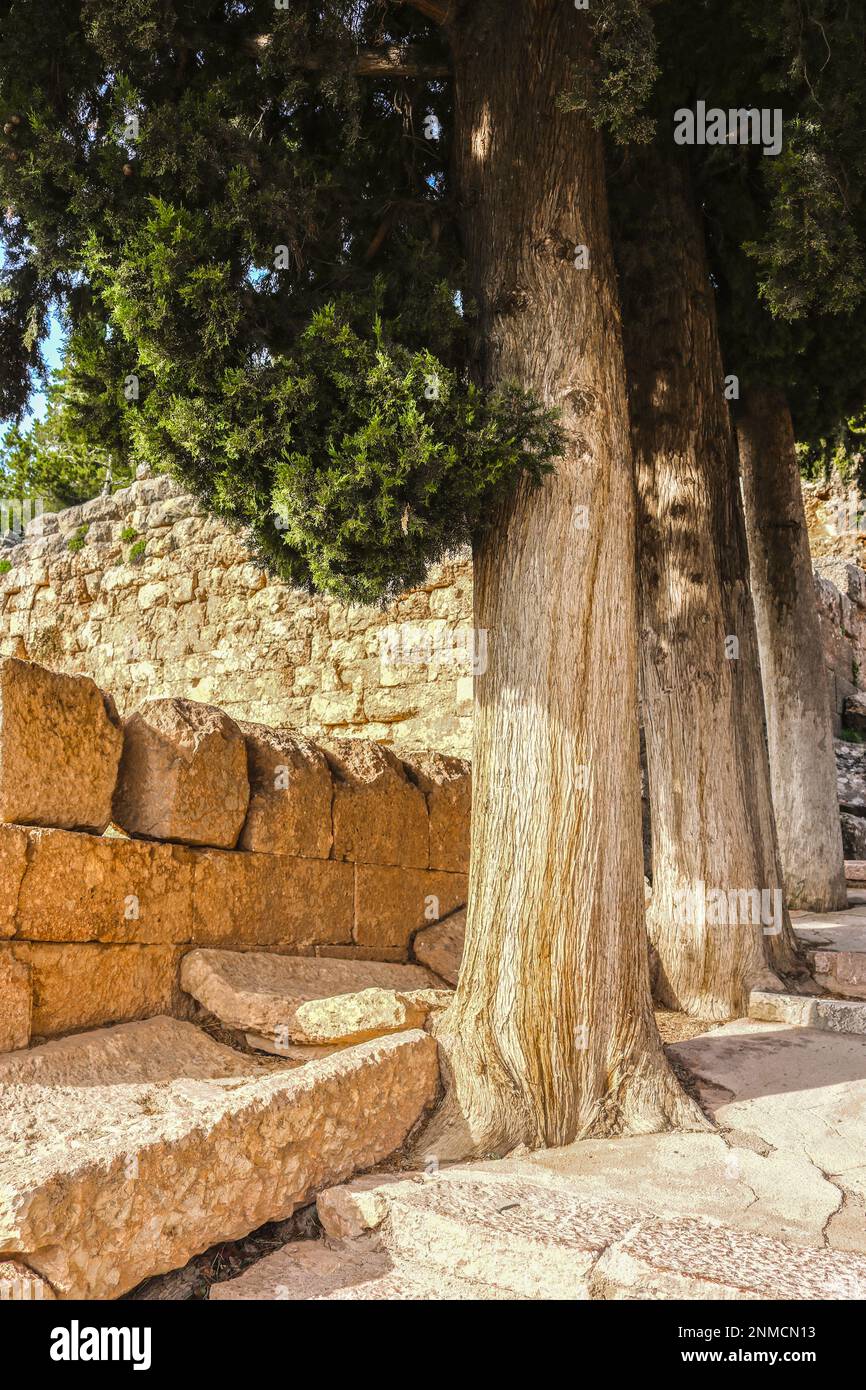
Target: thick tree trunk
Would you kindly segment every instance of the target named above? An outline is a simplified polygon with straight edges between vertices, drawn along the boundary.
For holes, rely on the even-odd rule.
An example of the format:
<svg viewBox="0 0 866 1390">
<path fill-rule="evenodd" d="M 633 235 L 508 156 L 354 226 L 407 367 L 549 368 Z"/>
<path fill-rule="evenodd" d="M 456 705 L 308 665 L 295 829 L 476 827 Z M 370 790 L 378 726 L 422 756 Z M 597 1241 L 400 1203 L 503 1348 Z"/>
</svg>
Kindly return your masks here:
<svg viewBox="0 0 866 1390">
<path fill-rule="evenodd" d="M 583 118 L 557 108 L 574 62 L 585 62 L 589 35 L 586 17 L 555 0 L 474 0 L 455 34 L 457 161 L 471 293 L 477 306 L 482 379 L 488 383 L 515 380 L 562 410 L 568 445 L 555 475 L 539 491 L 523 491 L 503 509 L 475 555 L 475 622 L 489 633 L 489 669 L 476 680 L 471 871 L 466 946 L 456 997 L 437 1030 L 444 1057 L 447 1096 L 419 1151 L 442 1159 L 568 1142 L 578 1136 L 702 1124 L 667 1066 L 652 1018 L 644 927 L 636 684 L 637 645 L 633 554 L 634 510 L 623 364 L 600 140 Z M 588 247 L 589 268 L 574 266 L 577 245 Z"/>
<path fill-rule="evenodd" d="M 754 600 L 764 690 L 772 790 L 786 894 L 790 907 L 821 911 L 844 909 L 847 899 L 829 698 L 809 546 L 791 414 L 784 393 L 776 388 L 747 389 L 736 417 Z"/>
<path fill-rule="evenodd" d="M 653 891 L 647 926 L 658 957 L 656 992 L 661 1001 L 702 1018 L 725 1019 L 745 1013 L 750 987 L 779 987 L 768 962 L 795 968 L 787 911 L 781 912 L 781 932 L 770 936 L 781 883 L 765 744 L 762 692 L 734 438 L 729 414 L 702 225 L 690 191 L 686 159 L 653 146 L 634 155 L 617 193 L 617 252 L 622 275 L 623 321 L 638 499 L 639 589 L 641 600 L 641 680 L 652 820 Z"/>
</svg>

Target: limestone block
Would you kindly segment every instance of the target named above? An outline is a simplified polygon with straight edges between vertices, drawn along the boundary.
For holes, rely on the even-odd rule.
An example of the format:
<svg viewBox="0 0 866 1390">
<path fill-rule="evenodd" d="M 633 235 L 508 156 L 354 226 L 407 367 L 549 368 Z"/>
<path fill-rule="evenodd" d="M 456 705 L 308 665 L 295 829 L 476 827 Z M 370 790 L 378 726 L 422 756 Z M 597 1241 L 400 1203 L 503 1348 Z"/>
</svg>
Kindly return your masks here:
<svg viewBox="0 0 866 1390">
<path fill-rule="evenodd" d="M 424 1025 L 429 1012 L 443 1005 L 451 993 L 431 988 L 432 978 L 419 966 L 216 950 L 193 950 L 184 957 L 181 970 L 181 986 L 225 1026 L 262 1037 L 307 1046 L 341 1045 Z"/>
<path fill-rule="evenodd" d="M 87 677 L 62 675 L 26 661 L 8 657 L 0 662 L 0 820 L 11 822 L 86 829 L 101 833 L 111 818 L 111 802 L 117 776 L 123 738 L 114 702 Z"/>
<path fill-rule="evenodd" d="M 352 865 L 326 860 L 301 859 L 283 855 L 202 850 L 195 853 L 193 940 L 203 945 L 238 944 L 285 945 L 300 949 L 320 943 L 349 943 L 352 938 L 354 878 Z"/>
<path fill-rule="evenodd" d="M 32 1003 L 32 993 L 29 966 L 16 958 L 13 947 L 5 945 L 0 948 L 0 1054 L 28 1046 L 30 1038 Z"/>
<path fill-rule="evenodd" d="M 124 722 L 124 743 L 112 818 L 132 836 L 233 849 L 243 826 L 249 798 L 246 745 L 238 725 L 219 709 L 189 700 L 173 698 L 149 700 Z"/>
<path fill-rule="evenodd" d="M 361 740 L 342 739 L 329 744 L 327 752 L 334 776 L 333 826 L 335 858 L 367 864 L 377 864 L 424 868 L 429 863 L 429 818 L 424 794 L 408 778 L 401 762 L 394 754 L 380 745 Z"/>
<path fill-rule="evenodd" d="M 114 835 L 100 838 L 58 830 L 27 831 L 29 866 L 18 893 L 14 923 L 18 938 L 46 941 L 79 941 L 167 943 L 191 941 L 193 930 L 192 898 L 194 861 L 190 851 L 180 846 L 143 843 Z"/>
<path fill-rule="evenodd" d="M 23 942 L 14 946 L 15 957 L 30 968 L 33 990 L 32 1036 L 51 1037 L 75 1030 L 98 1027 L 109 1023 L 148 1018 L 161 1013 L 183 1013 L 188 1007 L 177 981 L 181 947 L 141 945 L 53 944 Z"/>
<path fill-rule="evenodd" d="M 0 1259 L 0 1301 L 32 1301 L 53 1300 L 55 1295 L 49 1284 L 25 1265 L 13 1259 Z"/>
<path fill-rule="evenodd" d="M 466 904 L 468 881 L 465 874 L 401 869 L 358 864 L 356 886 L 355 940 L 360 945 L 405 948 L 415 932 L 448 915 Z"/>
<path fill-rule="evenodd" d="M 415 935 L 412 944 L 413 955 L 419 962 L 453 987 L 456 986 L 464 948 L 466 921 L 466 912 L 464 908 L 441 921 L 424 928 Z"/>
<path fill-rule="evenodd" d="M 0 824 L 0 938 L 14 935 L 16 928 L 16 913 L 19 893 L 27 862 L 29 835 L 27 831 L 19 827 Z"/>
<path fill-rule="evenodd" d="M 273 730 L 259 724 L 241 723 L 240 727 L 247 745 L 250 786 L 250 800 L 246 819 L 239 841 L 239 848 L 250 851 L 276 853 L 311 858 L 328 858 L 332 842 L 331 815 L 333 788 L 330 770 L 324 754 L 311 742 L 286 730 Z"/>
<path fill-rule="evenodd" d="M 467 761 L 437 752 L 413 754 L 410 761 L 411 772 L 427 799 L 430 821 L 430 868 L 468 873 L 469 863 L 471 807 L 471 767 Z"/>
</svg>

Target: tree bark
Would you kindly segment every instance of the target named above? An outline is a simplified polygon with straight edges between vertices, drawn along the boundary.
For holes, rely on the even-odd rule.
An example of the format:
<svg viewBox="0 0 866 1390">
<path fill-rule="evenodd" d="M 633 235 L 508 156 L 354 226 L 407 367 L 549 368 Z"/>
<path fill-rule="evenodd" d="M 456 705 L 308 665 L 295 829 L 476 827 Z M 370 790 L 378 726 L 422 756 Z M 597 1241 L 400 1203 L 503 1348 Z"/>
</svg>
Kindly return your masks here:
<svg viewBox="0 0 866 1390">
<path fill-rule="evenodd" d="M 736 417 L 754 600 L 766 709 L 770 769 L 783 875 L 789 906 L 817 911 L 847 908 L 847 899 L 830 707 L 810 552 L 791 414 L 782 390 L 758 387 L 746 390 Z"/>
<path fill-rule="evenodd" d="M 637 725 L 634 500 L 618 307 L 608 225 L 601 140 L 583 117 L 560 110 L 556 100 L 569 85 L 571 63 L 586 63 L 590 35 L 586 17 L 554 0 L 474 0 L 452 32 L 456 83 L 456 162 L 471 299 L 478 308 L 480 378 L 487 384 L 515 380 L 562 410 L 568 445 L 555 474 L 540 491 L 523 490 L 503 508 L 474 554 L 475 623 L 490 633 L 488 670 L 476 679 L 471 870 L 465 953 L 455 999 L 437 1029 L 447 1089 L 445 1100 L 418 1151 L 441 1159 L 567 1143 L 580 1135 L 653 1130 L 704 1123 L 667 1066 L 652 1016 L 644 925 Z M 574 267 L 577 245 L 589 249 L 589 269 Z"/>
<path fill-rule="evenodd" d="M 616 247 L 621 273 L 624 335 L 638 499 L 639 590 L 641 598 L 641 680 L 652 821 L 653 889 L 647 927 L 658 958 L 656 993 L 662 1003 L 714 1021 L 744 1014 L 751 987 L 781 987 L 769 963 L 794 971 L 797 965 L 786 909 L 778 937 L 765 934 L 761 911 L 735 890 L 768 890 L 765 916 L 770 917 L 782 887 L 764 735 L 763 699 L 736 456 L 701 221 L 692 196 L 685 157 L 651 146 L 631 156 L 617 196 Z"/>
</svg>

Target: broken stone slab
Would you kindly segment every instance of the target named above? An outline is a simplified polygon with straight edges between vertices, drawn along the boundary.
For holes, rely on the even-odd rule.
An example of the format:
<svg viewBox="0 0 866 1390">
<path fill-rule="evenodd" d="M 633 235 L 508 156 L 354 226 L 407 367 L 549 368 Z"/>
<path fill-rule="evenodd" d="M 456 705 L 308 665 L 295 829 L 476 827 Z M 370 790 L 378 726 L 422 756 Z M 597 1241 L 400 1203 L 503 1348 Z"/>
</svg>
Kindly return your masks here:
<svg viewBox="0 0 866 1390">
<path fill-rule="evenodd" d="M 429 865 L 430 838 L 427 802 L 421 789 L 409 780 L 402 762 L 389 750 L 378 744 L 359 739 L 340 739 L 329 743 L 326 752 L 334 778 L 333 823 L 335 859 L 358 863 L 410 867 L 425 869 Z"/>
<path fill-rule="evenodd" d="M 333 784 L 328 763 L 322 751 L 312 742 L 286 730 L 277 730 L 253 723 L 239 723 L 247 745 L 251 800 L 238 844 L 241 849 L 311 858 L 328 859 L 332 842 L 332 808 Z"/>
<path fill-rule="evenodd" d="M 753 990 L 750 995 L 749 1006 L 749 1017 L 758 1020 L 791 1024 L 797 1027 L 818 1028 L 840 1033 L 857 1034 L 866 1034 L 866 1001 L 837 999 Z"/>
<path fill-rule="evenodd" d="M 471 766 L 466 760 L 436 752 L 430 751 L 412 755 L 410 765 L 411 774 L 426 797 L 429 814 L 430 840 L 429 868 L 463 872 L 469 871 L 471 804 Z"/>
<path fill-rule="evenodd" d="M 123 742 L 122 726 L 113 701 L 86 675 L 62 675 L 30 662 L 11 657 L 0 660 L 0 818 L 3 822 L 81 829 L 101 835 L 111 818 L 111 807 Z"/>
<path fill-rule="evenodd" d="M 237 724 L 221 710 L 188 699 L 149 699 L 124 722 L 123 750 L 114 802 L 112 818 L 129 836 L 229 849 L 236 845 L 245 820 L 249 798 L 246 742 Z"/>
<path fill-rule="evenodd" d="M 387 1216 L 388 1208 L 385 1191 L 390 1185 L 406 1183 L 406 1175 L 398 1173 L 366 1175 L 327 1189 L 319 1194 L 316 1201 L 317 1214 L 326 1235 L 334 1241 L 354 1240 L 379 1228 Z"/>
<path fill-rule="evenodd" d="M 49 1281 L 60 1299 L 117 1297 L 149 1276 L 175 1269 L 216 1242 L 235 1239 L 269 1221 L 285 1219 L 322 1189 L 382 1161 L 398 1148 L 438 1093 L 439 1075 L 435 1043 L 428 1034 L 414 1031 L 365 1043 L 308 1066 L 293 1068 L 224 1048 L 191 1024 L 159 1018 L 74 1036 L 0 1058 L 0 1248 Z"/>
<path fill-rule="evenodd" d="M 321 1241 L 305 1241 L 290 1244 L 258 1261 L 237 1278 L 212 1285 L 208 1297 L 215 1301 L 255 1300 L 296 1301 L 470 1301 L 511 1300 L 510 1294 L 427 1267 L 421 1262 L 395 1262 L 386 1250 L 362 1242 L 355 1248 L 330 1249 Z"/>
<path fill-rule="evenodd" d="M 462 909 L 445 919 L 417 932 L 412 943 L 412 951 L 417 960 L 452 986 L 456 987 L 464 949 L 466 922 L 466 910 Z"/>
<path fill-rule="evenodd" d="M 32 991 L 30 971 L 27 965 L 16 958 L 10 946 L 0 946 L 0 1054 L 27 1047 L 30 1039 L 32 1007 Z"/>
<path fill-rule="evenodd" d="M 706 1220 L 685 1219 L 676 1221 L 647 1221 L 605 1250 L 592 1273 L 590 1284 L 593 1299 L 788 1300 L 862 1300 L 866 1295 L 866 1257 L 852 1253 L 796 1246 L 758 1233 L 731 1230 Z"/>
<path fill-rule="evenodd" d="M 845 864 L 846 881 L 851 884 L 863 885 L 866 884 L 866 860 L 862 860 L 846 859 Z"/>
<path fill-rule="evenodd" d="M 274 1042 L 277 1049 L 290 1043 L 308 1046 L 343 1045 L 423 1025 L 431 1009 L 443 1006 L 449 995 L 431 988 L 431 976 L 420 966 L 288 956 L 250 952 L 195 950 L 186 954 L 181 967 L 181 986 L 225 1026 Z"/>
</svg>

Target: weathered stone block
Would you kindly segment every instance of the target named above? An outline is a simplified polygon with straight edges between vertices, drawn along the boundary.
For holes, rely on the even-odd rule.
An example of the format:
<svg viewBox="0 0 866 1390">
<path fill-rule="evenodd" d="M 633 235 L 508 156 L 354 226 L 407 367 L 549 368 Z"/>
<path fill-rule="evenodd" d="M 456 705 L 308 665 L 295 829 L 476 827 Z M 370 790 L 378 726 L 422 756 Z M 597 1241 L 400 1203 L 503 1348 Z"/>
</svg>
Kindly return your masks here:
<svg viewBox="0 0 866 1390">
<path fill-rule="evenodd" d="M 113 819 L 129 834 L 159 840 L 171 840 L 193 845 L 233 848 L 242 830 L 249 799 L 246 744 L 237 723 L 215 707 L 180 699 L 149 700 L 125 722 L 123 751 L 114 803 Z"/>
<path fill-rule="evenodd" d="M 30 1037 L 32 1002 L 30 971 L 26 964 L 15 957 L 13 947 L 6 945 L 0 947 L 0 1054 L 28 1046 Z"/>
<path fill-rule="evenodd" d="M 63 675 L 12 657 L 0 660 L 0 819 L 6 822 L 87 829 L 101 833 L 111 818 L 111 808 L 123 738 L 114 702 L 86 676 Z"/>
<path fill-rule="evenodd" d="M 16 929 L 15 920 L 19 891 L 26 867 L 28 848 L 28 832 L 20 827 L 0 824 L 0 938 L 14 935 Z"/>
<path fill-rule="evenodd" d="M 456 986 L 464 949 L 466 922 L 466 910 L 462 909 L 441 921 L 419 931 L 413 939 L 412 949 L 415 959 L 453 987 Z"/>
<path fill-rule="evenodd" d="M 29 832 L 29 866 L 19 891 L 15 924 L 17 937 L 45 941 L 83 941 L 165 943 L 190 941 L 193 933 L 192 893 L 194 861 L 192 851 L 179 846 L 145 843 L 116 836 L 96 837 L 62 831 L 34 830 Z"/>
<path fill-rule="evenodd" d="M 158 1014 L 188 1012 L 188 1002 L 178 986 L 178 968 L 182 950 L 176 947 L 139 945 L 53 944 L 23 942 L 14 946 L 15 957 L 30 968 L 33 990 L 32 1036 L 51 1037 L 75 1030 L 98 1027 L 114 1022 L 149 1018 Z"/>
<path fill-rule="evenodd" d="M 428 752 L 411 756 L 411 771 L 427 800 L 430 825 L 430 868 L 466 872 L 469 868 L 471 813 L 471 767 L 467 761 L 436 752 Z"/>
<path fill-rule="evenodd" d="M 201 944 L 281 944 L 299 949 L 322 943 L 350 942 L 352 938 L 354 876 L 352 865 L 331 861 L 239 852 L 199 851 L 195 856 L 193 940 Z"/>
<path fill-rule="evenodd" d="M 420 871 L 358 864 L 356 872 L 355 941 L 360 945 L 406 948 L 415 931 L 465 905 L 468 885 L 467 875 L 437 871 Z"/>
<path fill-rule="evenodd" d="M 426 867 L 429 861 L 429 821 L 426 800 L 420 789 L 410 782 L 399 758 L 380 745 L 361 740 L 342 739 L 328 745 L 327 753 L 334 775 L 333 825 L 335 858 L 358 863 Z"/>
<path fill-rule="evenodd" d="M 258 724 L 242 723 L 240 727 L 247 745 L 250 786 L 250 800 L 246 819 L 238 844 L 240 849 L 312 858 L 328 858 L 332 843 L 331 814 L 333 787 L 329 766 L 323 753 L 311 742 L 284 730 L 274 730 Z"/>
</svg>

